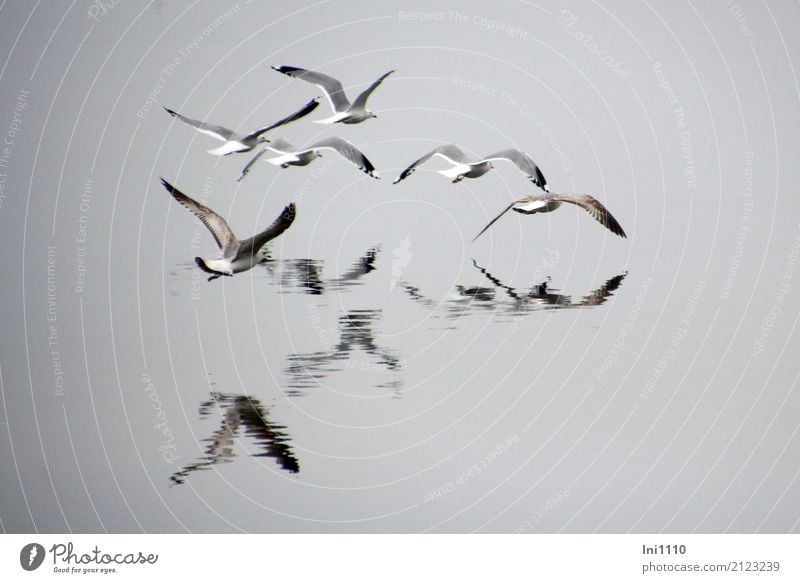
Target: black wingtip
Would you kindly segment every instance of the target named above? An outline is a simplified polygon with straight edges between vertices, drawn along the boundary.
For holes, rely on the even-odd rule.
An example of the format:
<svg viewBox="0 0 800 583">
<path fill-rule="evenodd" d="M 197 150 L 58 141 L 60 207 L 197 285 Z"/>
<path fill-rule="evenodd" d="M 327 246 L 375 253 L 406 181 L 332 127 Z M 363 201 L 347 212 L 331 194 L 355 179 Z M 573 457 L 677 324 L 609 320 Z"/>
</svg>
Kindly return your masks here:
<svg viewBox="0 0 800 583">
<path fill-rule="evenodd" d="M 363 171 L 370 176 L 375 179 L 379 179 L 381 177 L 377 173 L 375 168 L 369 160 L 364 157 L 363 163 L 364 163 Z"/>
<path fill-rule="evenodd" d="M 282 218 L 289 221 L 290 223 L 293 222 L 296 217 L 296 211 L 297 213 L 296 204 L 292 202 L 284 208 L 282 214 Z"/>
<path fill-rule="evenodd" d="M 619 223 L 614 217 L 608 214 L 608 228 L 615 234 L 623 238 L 627 239 L 627 236 L 621 225 Z"/>
<path fill-rule="evenodd" d="M 299 70 L 301 68 L 290 66 L 281 66 L 277 67 L 272 65 L 272 69 L 280 73 L 285 74 L 287 75 L 291 73 Z"/>
<path fill-rule="evenodd" d="M 536 166 L 536 180 L 533 181 L 546 192 L 549 192 L 549 187 L 548 187 L 546 179 L 540 169 Z"/>
<path fill-rule="evenodd" d="M 172 116 L 175 117 L 178 115 L 175 111 L 168 108 L 164 106 L 162 106 L 165 111 Z"/>
<path fill-rule="evenodd" d="M 175 190 L 174 186 L 172 185 L 166 180 L 162 177 L 160 177 L 161 184 L 163 185 L 165 189 L 169 191 L 172 194 Z"/>
</svg>

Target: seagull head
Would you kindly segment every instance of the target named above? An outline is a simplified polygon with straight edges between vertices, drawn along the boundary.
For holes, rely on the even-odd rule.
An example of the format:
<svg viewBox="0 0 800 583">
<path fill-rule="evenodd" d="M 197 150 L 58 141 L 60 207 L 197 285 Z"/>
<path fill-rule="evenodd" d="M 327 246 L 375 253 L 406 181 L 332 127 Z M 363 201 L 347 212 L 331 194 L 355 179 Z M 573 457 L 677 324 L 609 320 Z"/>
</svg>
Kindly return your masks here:
<svg viewBox="0 0 800 583">
<path fill-rule="evenodd" d="M 271 141 L 267 138 L 263 136 L 261 136 L 258 138 L 258 142 L 261 143 L 270 143 Z"/>
</svg>

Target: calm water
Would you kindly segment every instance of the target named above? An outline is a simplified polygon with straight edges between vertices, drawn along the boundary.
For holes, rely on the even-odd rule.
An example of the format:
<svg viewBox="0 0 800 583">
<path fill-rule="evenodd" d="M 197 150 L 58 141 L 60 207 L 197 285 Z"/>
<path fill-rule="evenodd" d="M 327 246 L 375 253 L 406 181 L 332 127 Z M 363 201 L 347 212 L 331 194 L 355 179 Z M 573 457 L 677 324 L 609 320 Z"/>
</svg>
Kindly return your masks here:
<svg viewBox="0 0 800 583">
<path fill-rule="evenodd" d="M 744 24 L 724 6 L 686 7 L 458 4 L 466 20 L 449 16 L 452 6 L 331 3 L 290 14 L 252 4 L 167 3 L 142 8 L 120 4 L 93 21 L 82 9 L 46 8 L 0 9 L 4 55 L 0 130 L 11 142 L 0 158 L 0 236 L 6 251 L 0 379 L 3 400 L 0 521 L 7 532 L 724 532 L 798 532 L 798 266 L 800 244 L 800 177 L 794 164 L 800 132 L 797 85 L 787 73 L 800 50 L 783 23 L 798 19 L 797 7 L 742 6 Z M 316 67 L 341 78 L 352 95 L 390 68 L 398 70 L 369 99 L 380 118 L 354 126 L 321 126 L 310 122 L 328 115 L 328 105 L 279 134 L 298 144 L 338 134 L 364 150 L 383 176 L 376 182 L 331 152 L 303 169 L 257 164 L 246 181 L 235 182 L 248 156 L 212 157 L 204 151 L 219 144 L 169 117 L 159 106 L 245 130 L 280 118 L 312 98 L 317 89 L 269 70 L 279 64 Z M 396 186 L 391 182 L 414 158 L 450 141 L 476 157 L 514 145 L 539 162 L 554 191 L 589 192 L 605 203 L 629 235 L 616 238 L 576 206 L 539 217 L 508 213 L 474 244 L 471 238 L 512 199 L 534 189 L 510 164 L 456 186 L 433 171 L 446 167 L 436 159 Z M 208 231 L 160 187 L 160 175 L 221 213 L 242 239 L 267 226 L 289 201 L 298 203 L 298 217 L 286 234 L 266 245 L 264 262 L 249 272 L 209 282 L 192 259 L 218 253 Z M 613 63 L 603 61 L 578 33 L 590 35 Z M 420 11 L 442 13 L 441 21 L 410 17 Z"/>
</svg>

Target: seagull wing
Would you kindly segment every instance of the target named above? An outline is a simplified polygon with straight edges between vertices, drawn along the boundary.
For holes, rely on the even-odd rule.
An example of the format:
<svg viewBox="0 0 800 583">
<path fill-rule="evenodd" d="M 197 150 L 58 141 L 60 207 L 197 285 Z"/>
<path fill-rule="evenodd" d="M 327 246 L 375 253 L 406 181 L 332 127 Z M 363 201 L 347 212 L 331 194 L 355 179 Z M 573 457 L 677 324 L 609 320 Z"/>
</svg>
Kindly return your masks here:
<svg viewBox="0 0 800 583">
<path fill-rule="evenodd" d="M 264 146 L 246 165 L 243 169 L 240 176 L 236 181 L 239 182 L 248 174 L 251 168 L 269 148 Z"/>
<path fill-rule="evenodd" d="M 394 69 L 384 74 L 375 81 L 364 91 L 357 97 L 353 103 L 353 107 L 357 109 L 365 109 L 367 100 L 371 94 L 390 74 L 394 73 Z"/>
<path fill-rule="evenodd" d="M 335 137 L 329 137 L 315 143 L 298 153 L 299 155 L 312 150 L 329 149 L 334 150 L 355 165 L 361 170 L 370 176 L 377 179 L 379 177 L 373 165 L 360 150 L 351 143 L 341 138 Z"/>
<path fill-rule="evenodd" d="M 242 137 L 242 141 L 246 140 L 249 138 L 256 138 L 265 133 L 280 126 L 285 125 L 306 116 L 319 106 L 319 101 L 315 98 L 310 101 L 302 108 L 290 115 L 272 124 L 257 129 Z"/>
<path fill-rule="evenodd" d="M 282 138 L 277 138 L 271 140 L 269 144 L 266 148 L 271 151 L 282 154 L 289 153 L 296 153 L 294 145 L 290 143 L 286 140 Z"/>
<path fill-rule="evenodd" d="M 520 201 L 516 200 L 509 204 L 493 219 L 473 238 L 472 243 L 483 234 L 487 230 L 499 219 L 515 205 Z"/>
<path fill-rule="evenodd" d="M 235 236 L 224 219 L 212 210 L 204 205 L 196 201 L 178 190 L 164 179 L 161 177 L 161 183 L 170 194 L 182 205 L 191 211 L 209 230 L 223 253 L 223 256 L 227 256 L 238 247 L 239 243 Z"/>
<path fill-rule="evenodd" d="M 627 237 L 622 227 L 606 208 L 606 207 L 592 196 L 584 194 L 561 193 L 552 195 L 551 199 L 559 201 L 565 202 L 579 206 L 588 212 L 599 222 L 615 234 L 623 238 Z"/>
<path fill-rule="evenodd" d="M 225 127 L 209 124 L 186 117 L 176 112 L 165 107 L 164 109 L 172 116 L 190 125 L 200 132 L 211 136 L 219 140 L 227 142 L 235 138 L 236 136 L 235 132 Z"/>
<path fill-rule="evenodd" d="M 427 161 L 433 156 L 438 155 L 455 164 L 467 163 L 467 158 L 463 151 L 454 144 L 447 144 L 436 148 L 423 156 L 414 162 L 403 171 L 393 183 L 395 184 L 406 178 L 416 171 L 416 168 Z"/>
<path fill-rule="evenodd" d="M 265 243 L 277 237 L 289 228 L 295 219 L 296 213 L 296 207 L 293 202 L 283 209 L 281 213 L 269 227 L 262 232 L 252 237 L 241 242 L 239 249 L 239 256 L 253 255 L 257 253 Z"/>
<path fill-rule="evenodd" d="M 341 82 L 334 78 L 324 74 L 296 67 L 288 66 L 273 67 L 272 68 L 277 71 L 291 77 L 301 79 L 320 87 L 325 93 L 332 107 L 335 112 L 343 112 L 349 109 L 350 103 L 345 94 Z"/>
<path fill-rule="evenodd" d="M 516 149 L 507 149 L 489 156 L 481 162 L 500 160 L 506 160 L 511 162 L 517 166 L 532 182 L 544 190 L 549 192 L 546 179 L 537 164 L 523 151 Z"/>
</svg>

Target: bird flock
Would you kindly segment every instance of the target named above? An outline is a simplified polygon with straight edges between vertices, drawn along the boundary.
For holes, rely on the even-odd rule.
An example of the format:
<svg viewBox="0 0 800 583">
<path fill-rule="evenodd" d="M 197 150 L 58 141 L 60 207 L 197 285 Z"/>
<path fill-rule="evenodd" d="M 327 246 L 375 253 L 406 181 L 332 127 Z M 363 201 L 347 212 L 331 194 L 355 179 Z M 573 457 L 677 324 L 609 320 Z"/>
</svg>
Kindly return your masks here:
<svg viewBox="0 0 800 583">
<path fill-rule="evenodd" d="M 435 157 L 443 159 L 452 167 L 437 172 L 457 183 L 466 178 L 477 179 L 492 170 L 497 162 L 510 162 L 538 188 L 535 193 L 517 198 L 511 202 L 475 236 L 474 241 L 510 210 L 525 214 L 553 212 L 565 202 L 583 208 L 601 224 L 618 236 L 627 238 L 623 228 L 602 203 L 592 196 L 585 194 L 551 192 L 544 175 L 538 165 L 524 152 L 518 149 L 507 149 L 473 161 L 456 145 L 451 143 L 436 148 L 411 163 L 392 183 L 397 184 L 412 175 L 418 167 Z M 198 131 L 223 142 L 222 146 L 208 150 L 210 154 L 220 156 L 257 151 L 243 169 L 237 181 L 242 181 L 265 154 L 275 154 L 264 161 L 284 169 L 290 166 L 307 166 L 326 151 L 335 152 L 372 178 L 380 178 L 373 164 L 355 145 L 340 137 L 328 137 L 298 148 L 281 138 L 268 139 L 265 134 L 306 117 L 318 107 L 320 98 L 316 97 L 295 112 L 273 123 L 240 135 L 230 129 L 190 118 L 165 107 L 167 113 Z M 212 259 L 196 257 L 194 262 L 213 279 L 249 270 L 262 261 L 261 248 L 269 241 L 277 237 L 290 227 L 296 216 L 296 204 L 289 204 L 266 230 L 244 240 L 238 240 L 223 217 L 179 190 L 162 177 L 162 185 L 180 204 L 192 212 L 210 231 L 221 251 L 221 257 Z M 332 116 L 314 122 L 324 124 L 357 124 L 379 116 L 366 107 L 368 98 L 393 71 L 389 71 L 378 78 L 352 102 L 347 98 L 340 80 L 322 73 L 291 66 L 271 67 L 279 73 L 310 83 L 321 89 L 333 111 Z"/>
</svg>

